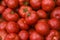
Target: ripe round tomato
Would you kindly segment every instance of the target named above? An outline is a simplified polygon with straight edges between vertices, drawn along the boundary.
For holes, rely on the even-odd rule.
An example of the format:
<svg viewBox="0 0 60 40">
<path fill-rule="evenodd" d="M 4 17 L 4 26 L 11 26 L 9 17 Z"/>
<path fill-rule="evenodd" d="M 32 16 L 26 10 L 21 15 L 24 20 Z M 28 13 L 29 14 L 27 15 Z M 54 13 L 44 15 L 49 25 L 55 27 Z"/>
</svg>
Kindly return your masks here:
<svg viewBox="0 0 60 40">
<path fill-rule="evenodd" d="M 35 26 L 36 31 L 40 34 L 46 36 L 49 32 L 49 26 L 47 22 L 48 21 L 43 20 L 39 20 Z"/>
<path fill-rule="evenodd" d="M 30 40 L 44 40 L 44 38 L 36 32 L 32 32 L 30 35 Z"/>
<path fill-rule="evenodd" d="M 27 14 L 25 18 L 27 24 L 30 25 L 34 24 L 37 20 L 38 18 L 37 13 L 34 11 L 32 11 L 28 13 Z"/>
<path fill-rule="evenodd" d="M 20 16 L 23 17 L 25 17 L 27 13 L 28 13 L 33 9 L 31 7 L 27 6 L 21 6 L 18 11 Z"/>
<path fill-rule="evenodd" d="M 9 8 L 5 9 L 5 10 L 2 15 L 5 20 L 10 21 L 17 21 L 18 17 L 18 14 L 11 9 Z"/>
<path fill-rule="evenodd" d="M 55 3 L 54 0 L 42 0 L 42 9 L 48 12 L 49 11 L 50 11 L 55 7 Z"/>
<path fill-rule="evenodd" d="M 19 31 L 19 26 L 17 25 L 18 24 L 12 21 L 11 21 L 9 22 L 8 23 L 6 27 L 7 32 L 10 33 L 18 33 Z"/>
<path fill-rule="evenodd" d="M 39 18 L 45 18 L 43 19 L 47 18 L 47 14 L 43 9 L 42 11 L 41 9 L 37 11 L 37 16 L 38 14 Z"/>
<path fill-rule="evenodd" d="M 51 30 L 47 37 L 46 36 L 46 40 L 59 40 L 59 32 L 55 30 Z"/>
<path fill-rule="evenodd" d="M 9 8 L 14 8 L 18 6 L 18 0 L 5 0 L 6 3 Z"/>
<path fill-rule="evenodd" d="M 4 12 L 5 8 L 4 6 L 0 5 L 0 14 L 2 14 Z"/>
<path fill-rule="evenodd" d="M 0 40 L 4 40 L 7 34 L 5 30 L 0 30 Z"/>
<path fill-rule="evenodd" d="M 19 35 L 20 39 L 23 40 L 28 40 L 29 35 L 27 31 L 23 30 L 21 30 L 18 35 Z"/>
<path fill-rule="evenodd" d="M 22 18 L 17 21 L 19 22 L 17 22 L 21 30 L 22 29 L 24 30 L 29 29 L 29 27 L 26 22 L 24 18 Z"/>
<path fill-rule="evenodd" d="M 60 21 L 58 19 L 54 18 L 51 19 L 47 22 L 49 23 L 51 28 L 53 29 L 60 30 Z"/>
<path fill-rule="evenodd" d="M 19 0 L 19 4 L 22 6 L 23 5 L 28 5 L 29 4 L 29 0 Z"/>
<path fill-rule="evenodd" d="M 20 40 L 19 36 L 18 35 L 14 33 L 12 33 L 8 34 L 5 38 L 5 40 Z"/>
<path fill-rule="evenodd" d="M 60 0 L 57 0 L 55 1 L 57 6 L 60 6 Z"/>
<path fill-rule="evenodd" d="M 51 18 L 56 18 L 60 20 L 60 7 L 58 7 L 54 9 L 51 14 Z"/>
<path fill-rule="evenodd" d="M 37 9 L 41 7 L 41 0 L 30 0 L 30 5 L 35 9 Z"/>
</svg>

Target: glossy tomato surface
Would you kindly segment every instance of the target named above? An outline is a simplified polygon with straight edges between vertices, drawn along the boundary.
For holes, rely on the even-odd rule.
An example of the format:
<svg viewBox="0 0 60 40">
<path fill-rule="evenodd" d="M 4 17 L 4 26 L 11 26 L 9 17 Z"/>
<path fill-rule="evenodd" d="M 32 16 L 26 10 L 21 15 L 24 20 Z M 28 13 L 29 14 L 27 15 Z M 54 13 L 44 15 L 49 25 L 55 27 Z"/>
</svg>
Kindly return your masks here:
<svg viewBox="0 0 60 40">
<path fill-rule="evenodd" d="M 19 36 L 18 35 L 14 33 L 12 33 L 8 34 L 5 38 L 5 40 L 20 40 Z"/>
<path fill-rule="evenodd" d="M 42 9 L 48 12 L 49 11 L 50 11 L 55 7 L 55 3 L 54 0 L 42 0 Z"/>
<path fill-rule="evenodd" d="M 60 20 L 60 7 L 58 7 L 54 9 L 51 14 L 51 18 L 56 18 Z"/>
<path fill-rule="evenodd" d="M 21 30 L 18 35 L 19 35 L 20 39 L 23 40 L 28 40 L 29 35 L 27 31 L 23 30 Z"/>
<path fill-rule="evenodd" d="M 51 30 L 47 37 L 46 36 L 46 40 L 59 40 L 60 39 L 59 34 L 59 32 L 55 30 Z"/>
</svg>

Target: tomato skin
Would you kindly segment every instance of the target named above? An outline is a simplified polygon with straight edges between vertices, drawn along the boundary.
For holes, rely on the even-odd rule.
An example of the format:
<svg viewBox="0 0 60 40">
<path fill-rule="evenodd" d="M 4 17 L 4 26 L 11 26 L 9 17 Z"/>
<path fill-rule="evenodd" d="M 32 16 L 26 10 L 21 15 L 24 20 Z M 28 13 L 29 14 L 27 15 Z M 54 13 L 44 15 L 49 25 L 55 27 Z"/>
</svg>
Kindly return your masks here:
<svg viewBox="0 0 60 40">
<path fill-rule="evenodd" d="M 8 33 L 4 30 L 0 30 L 0 40 L 4 40 L 7 34 Z"/>
<path fill-rule="evenodd" d="M 49 11 L 50 11 L 55 7 L 55 3 L 54 0 L 42 0 L 42 9 L 48 12 Z"/>
<path fill-rule="evenodd" d="M 8 22 L 8 23 L 6 27 L 7 32 L 10 33 L 18 33 L 19 32 L 19 28 L 18 24 L 12 21 Z"/>
<path fill-rule="evenodd" d="M 20 16 L 24 18 L 28 12 L 29 13 L 32 9 L 32 8 L 28 6 L 21 6 L 18 11 Z"/>
<path fill-rule="evenodd" d="M 18 35 L 14 33 L 12 33 L 8 34 L 5 38 L 5 40 L 20 40 Z"/>
<path fill-rule="evenodd" d="M 37 16 L 38 14 L 39 18 L 43 18 L 43 19 L 47 18 L 47 14 L 43 9 L 42 11 L 41 9 L 37 11 Z"/>
<path fill-rule="evenodd" d="M 2 6 L 6 7 L 7 6 L 4 0 L 2 0 L 1 3 Z"/>
<path fill-rule="evenodd" d="M 43 40 L 44 38 L 36 32 L 32 32 L 30 35 L 30 40 Z"/>
<path fill-rule="evenodd" d="M 55 1 L 57 6 L 60 6 L 60 0 L 57 0 Z"/>
<path fill-rule="evenodd" d="M 5 30 L 5 28 L 7 24 L 7 22 L 1 22 L 0 25 L 0 30 Z"/>
<path fill-rule="evenodd" d="M 47 37 L 46 36 L 46 40 L 59 40 L 59 32 L 55 30 L 51 30 Z"/>
<path fill-rule="evenodd" d="M 29 29 L 29 27 L 26 22 L 24 18 L 22 18 L 17 21 L 19 22 L 17 22 L 20 28 L 21 29 L 25 30 Z"/>
<path fill-rule="evenodd" d="M 51 19 L 47 22 L 49 23 L 51 28 L 57 30 L 59 30 L 60 28 L 60 21 L 58 19 L 54 18 Z"/>
<path fill-rule="evenodd" d="M 29 0 L 19 0 L 19 5 L 23 6 L 24 5 L 28 5 L 29 4 Z"/>
<path fill-rule="evenodd" d="M 60 20 L 60 7 L 58 7 L 54 9 L 51 14 L 51 18 L 56 18 Z"/>
<path fill-rule="evenodd" d="M 17 7 L 18 5 L 18 0 L 5 0 L 6 3 L 9 8 L 13 8 L 12 9 Z"/>
<path fill-rule="evenodd" d="M 4 12 L 5 8 L 4 6 L 0 5 L 0 14 L 2 14 Z"/>
<path fill-rule="evenodd" d="M 23 40 L 28 40 L 29 35 L 27 31 L 23 30 L 21 30 L 18 35 L 19 35 L 20 39 Z"/>
<path fill-rule="evenodd" d="M 34 29 L 30 29 L 29 32 L 29 34 L 31 34 L 36 31 Z"/>
<path fill-rule="evenodd" d="M 46 22 L 43 18 L 42 20 L 39 20 L 35 26 L 36 31 L 40 34 L 44 36 L 45 36 L 49 33 L 50 29 L 49 31 L 49 26 L 47 22 L 47 20 Z"/>
<path fill-rule="evenodd" d="M 30 0 L 30 5 L 35 9 L 37 9 L 41 7 L 41 0 Z"/>
<path fill-rule="evenodd" d="M 9 8 L 5 9 L 5 10 L 2 15 L 5 20 L 10 21 L 17 21 L 18 17 L 18 14 L 11 9 Z"/>
<path fill-rule="evenodd" d="M 35 11 L 31 11 L 29 14 L 28 12 L 25 18 L 27 24 L 30 25 L 34 24 L 38 19 L 37 13 Z"/>
</svg>

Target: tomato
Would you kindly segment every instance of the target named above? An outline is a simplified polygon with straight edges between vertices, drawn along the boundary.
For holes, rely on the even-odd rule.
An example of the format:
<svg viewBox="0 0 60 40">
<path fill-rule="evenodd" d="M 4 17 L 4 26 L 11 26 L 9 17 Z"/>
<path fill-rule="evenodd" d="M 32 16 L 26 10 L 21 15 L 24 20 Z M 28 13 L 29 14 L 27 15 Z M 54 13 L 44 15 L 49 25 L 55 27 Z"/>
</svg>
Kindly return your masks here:
<svg viewBox="0 0 60 40">
<path fill-rule="evenodd" d="M 5 20 L 10 21 L 17 21 L 18 17 L 18 14 L 11 9 L 9 8 L 5 9 L 5 10 L 2 15 Z"/>
<path fill-rule="evenodd" d="M 0 25 L 0 30 L 5 30 L 5 28 L 7 24 L 7 22 L 1 22 Z"/>
<path fill-rule="evenodd" d="M 23 5 L 28 5 L 29 4 L 29 0 L 19 0 L 19 4 L 22 6 Z"/>
<path fill-rule="evenodd" d="M 55 1 L 57 6 L 60 6 L 60 0 L 57 0 Z"/>
<path fill-rule="evenodd" d="M 0 30 L 0 40 L 4 40 L 7 34 L 5 30 Z"/>
<path fill-rule="evenodd" d="M 28 40 L 29 35 L 27 31 L 23 30 L 21 30 L 18 35 L 19 35 L 20 39 L 23 40 Z"/>
<path fill-rule="evenodd" d="M 37 11 L 37 16 L 38 14 L 39 18 L 47 18 L 47 14 L 43 9 L 42 11 L 41 9 Z"/>
<path fill-rule="evenodd" d="M 18 11 L 20 16 L 24 18 L 28 12 L 29 13 L 32 9 L 32 8 L 28 6 L 21 6 Z"/>
<path fill-rule="evenodd" d="M 55 30 L 51 30 L 47 37 L 46 36 L 46 40 L 59 40 L 59 32 Z"/>
<path fill-rule="evenodd" d="M 18 5 L 18 0 L 5 0 L 6 3 L 9 8 L 16 8 Z"/>
<path fill-rule="evenodd" d="M 4 0 L 2 0 L 1 3 L 1 5 L 6 7 L 7 6 Z"/>
<path fill-rule="evenodd" d="M 5 40 L 20 40 L 18 35 L 14 33 L 12 33 L 8 34 L 5 38 Z"/>
<path fill-rule="evenodd" d="M 5 8 L 4 6 L 0 5 L 0 14 L 2 14 L 4 12 Z"/>
<path fill-rule="evenodd" d="M 10 33 L 18 33 L 19 32 L 19 28 L 18 24 L 12 21 L 8 22 L 8 23 L 6 27 L 7 32 Z"/>
<path fill-rule="evenodd" d="M 29 27 L 26 22 L 24 18 L 22 18 L 17 21 L 19 22 L 17 22 L 21 30 L 22 29 L 24 30 L 29 29 Z"/>
<path fill-rule="evenodd" d="M 30 40 L 44 40 L 43 36 L 40 35 L 36 32 L 32 32 L 30 35 Z"/>
<path fill-rule="evenodd" d="M 28 12 L 25 18 L 27 24 L 30 25 L 34 24 L 38 19 L 37 13 L 35 11 L 31 11 L 29 14 Z"/>
<path fill-rule="evenodd" d="M 39 20 L 35 26 L 36 31 L 40 34 L 46 36 L 49 32 L 49 26 L 47 22 L 47 20 L 46 22 L 43 18 L 43 20 Z"/>
<path fill-rule="evenodd" d="M 50 11 L 55 7 L 55 3 L 54 0 L 42 0 L 42 9 L 48 12 L 49 11 Z"/>
<path fill-rule="evenodd" d="M 57 30 L 59 30 L 60 28 L 60 21 L 58 19 L 54 18 L 51 19 L 47 22 L 49 23 L 51 28 Z"/>
<path fill-rule="evenodd" d="M 60 7 L 58 7 L 54 9 L 51 14 L 51 18 L 56 18 L 60 20 Z"/>
<path fill-rule="evenodd" d="M 41 0 L 30 0 L 30 5 L 35 9 L 37 9 L 41 7 Z"/>
</svg>

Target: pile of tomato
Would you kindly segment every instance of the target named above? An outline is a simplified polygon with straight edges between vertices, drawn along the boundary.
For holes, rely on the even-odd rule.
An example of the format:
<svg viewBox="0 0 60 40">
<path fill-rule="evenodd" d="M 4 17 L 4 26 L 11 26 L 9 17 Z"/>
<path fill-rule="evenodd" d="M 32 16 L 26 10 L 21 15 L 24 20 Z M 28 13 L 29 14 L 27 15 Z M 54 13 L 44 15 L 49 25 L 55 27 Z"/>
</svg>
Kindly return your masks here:
<svg viewBox="0 0 60 40">
<path fill-rule="evenodd" d="M 0 0 L 0 40 L 60 40 L 60 0 Z"/>
</svg>

